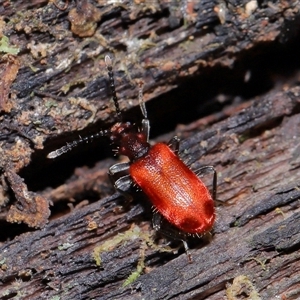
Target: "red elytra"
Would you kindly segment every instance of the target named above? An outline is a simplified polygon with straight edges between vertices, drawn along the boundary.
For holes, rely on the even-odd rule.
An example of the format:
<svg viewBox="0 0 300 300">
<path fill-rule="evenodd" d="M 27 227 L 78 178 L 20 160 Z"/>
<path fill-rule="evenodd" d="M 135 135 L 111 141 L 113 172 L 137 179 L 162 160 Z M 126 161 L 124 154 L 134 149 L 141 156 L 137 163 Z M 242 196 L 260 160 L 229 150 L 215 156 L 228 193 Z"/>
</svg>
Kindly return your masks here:
<svg viewBox="0 0 300 300">
<path fill-rule="evenodd" d="M 185 240 L 187 235 L 194 235 L 199 236 L 211 230 L 215 220 L 214 201 L 216 197 L 217 177 L 215 169 L 211 166 L 205 166 L 194 172 L 178 157 L 179 139 L 175 136 L 168 144 L 160 143 L 150 147 L 149 138 L 150 124 L 148 119 L 142 92 L 142 84 L 139 90 L 139 99 L 141 111 L 144 117 L 139 128 L 129 122 L 123 122 L 115 89 L 114 78 L 112 70 L 112 63 L 110 57 L 106 56 L 105 61 L 108 72 L 111 90 L 117 116 L 119 121 L 108 130 L 101 130 L 95 134 L 74 141 L 48 154 L 48 158 L 54 158 L 69 151 L 81 143 L 90 141 L 95 138 L 106 136 L 116 148 L 115 153 L 125 155 L 129 158 L 129 162 L 115 164 L 109 168 L 109 174 L 114 182 L 114 187 L 125 194 L 132 185 L 137 185 L 148 197 L 154 207 L 153 225 L 155 229 L 170 237 L 181 240 L 188 251 L 188 246 Z M 212 196 L 208 189 L 197 175 L 208 170 L 213 172 L 213 191 Z M 167 220 L 171 226 L 175 227 L 180 231 L 176 234 L 173 228 L 161 229 L 161 217 Z M 115 176 L 126 171 L 129 175 L 121 176 L 115 181 Z"/>
<path fill-rule="evenodd" d="M 129 171 L 133 180 L 147 196 L 159 213 L 172 224 L 184 232 L 195 234 L 202 234 L 208 231 L 212 228 L 215 219 L 214 202 L 207 188 L 204 184 L 180 159 L 166 144 L 158 143 L 151 148 L 146 155 L 131 164 Z"/>
</svg>

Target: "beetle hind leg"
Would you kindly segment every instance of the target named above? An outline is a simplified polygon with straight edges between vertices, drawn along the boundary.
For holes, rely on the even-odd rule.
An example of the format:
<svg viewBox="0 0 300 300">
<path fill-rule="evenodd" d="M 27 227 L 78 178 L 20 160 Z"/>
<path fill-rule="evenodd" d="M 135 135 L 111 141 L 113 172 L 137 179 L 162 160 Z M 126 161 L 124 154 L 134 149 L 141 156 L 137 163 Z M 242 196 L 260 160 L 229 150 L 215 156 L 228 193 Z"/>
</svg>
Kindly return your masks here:
<svg viewBox="0 0 300 300">
<path fill-rule="evenodd" d="M 153 214 L 152 220 L 153 228 L 167 237 L 176 240 L 180 240 L 183 244 L 186 253 L 190 262 L 192 261 L 191 259 L 191 255 L 189 249 L 189 247 L 186 240 L 188 235 L 182 232 L 171 226 L 171 224 L 165 220 L 161 214 L 155 211 Z M 162 225 L 164 221 L 165 222 L 164 229 Z"/>
</svg>

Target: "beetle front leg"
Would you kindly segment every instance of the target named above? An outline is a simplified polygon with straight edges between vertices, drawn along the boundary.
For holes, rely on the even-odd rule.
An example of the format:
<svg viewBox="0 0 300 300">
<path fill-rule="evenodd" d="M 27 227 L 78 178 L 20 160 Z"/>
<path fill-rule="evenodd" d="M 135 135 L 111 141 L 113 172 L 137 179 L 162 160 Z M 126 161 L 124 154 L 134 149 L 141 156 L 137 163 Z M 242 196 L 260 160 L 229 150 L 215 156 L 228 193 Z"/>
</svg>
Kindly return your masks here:
<svg viewBox="0 0 300 300">
<path fill-rule="evenodd" d="M 189 261 L 191 262 L 191 256 L 190 254 L 188 245 L 186 241 L 186 234 L 172 227 L 171 226 L 169 222 L 163 218 L 163 217 L 160 213 L 156 212 L 153 213 L 152 222 L 153 226 L 154 230 L 155 230 L 172 239 L 179 240 L 183 243 L 185 250 L 185 251 L 188 256 Z M 165 228 L 162 228 L 162 224 L 165 220 L 166 223 L 164 227 Z"/>
<path fill-rule="evenodd" d="M 116 180 L 113 176 L 117 174 L 128 170 L 130 166 L 129 162 L 125 162 L 127 163 L 118 163 L 110 167 L 108 171 L 109 176 L 116 190 L 123 194 L 126 198 L 130 199 L 132 198 L 128 192 L 132 184 L 131 176 L 127 175 L 121 177 Z"/>
<path fill-rule="evenodd" d="M 108 173 L 112 176 L 123 171 L 124 171 L 128 170 L 130 166 L 129 162 L 125 162 L 127 163 L 119 163 L 112 165 L 109 169 Z"/>
<path fill-rule="evenodd" d="M 217 187 L 217 173 L 214 167 L 212 166 L 205 166 L 201 167 L 195 171 L 195 174 L 198 176 L 202 174 L 206 173 L 206 171 L 214 172 L 213 173 L 213 188 L 212 197 L 214 201 L 216 201 Z"/>
</svg>

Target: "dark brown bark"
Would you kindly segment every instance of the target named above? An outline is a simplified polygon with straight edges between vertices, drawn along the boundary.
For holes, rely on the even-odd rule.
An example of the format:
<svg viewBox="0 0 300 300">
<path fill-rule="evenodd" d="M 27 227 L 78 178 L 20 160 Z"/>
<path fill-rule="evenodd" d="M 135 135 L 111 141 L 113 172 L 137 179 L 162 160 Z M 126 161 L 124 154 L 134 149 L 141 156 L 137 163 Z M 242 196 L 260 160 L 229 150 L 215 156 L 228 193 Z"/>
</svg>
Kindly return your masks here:
<svg viewBox="0 0 300 300">
<path fill-rule="evenodd" d="M 100 1 L 55 2 L 61 9 L 47 1 L 15 2 L 2 2 L 0 31 L 9 41 L 2 39 L 0 107 L 1 111 L 1 196 L 0 299 L 59 299 L 225 299 L 240 299 L 244 296 L 250 299 L 299 299 L 299 248 L 300 244 L 299 187 L 300 89 L 297 85 L 299 62 L 299 1 L 275 2 L 259 2 L 256 10 L 251 11 L 251 3 L 238 2 L 189 1 L 187 6 L 177 2 L 131 1 L 116 5 L 106 5 Z M 181 156 L 194 170 L 203 165 L 214 165 L 218 173 L 218 196 L 217 219 L 211 239 L 190 240 L 192 260 L 190 264 L 182 249 L 176 250 L 176 243 L 168 247 L 162 245 L 163 240 L 151 230 L 151 213 L 142 194 L 134 193 L 134 200 L 128 203 L 119 194 L 115 194 L 106 174 L 108 167 L 118 160 L 107 157 L 109 147 L 101 140 L 78 148 L 54 161 L 46 160 L 47 153 L 83 135 L 107 128 L 116 120 L 111 103 L 103 57 L 109 53 L 114 59 L 117 91 L 125 118 L 139 122 L 142 116 L 138 109 L 137 83 L 141 78 L 145 83 L 144 92 L 153 134 L 167 139 L 172 136 L 175 126 L 181 123 L 190 124 L 177 126 L 176 132 L 182 137 Z M 49 223 L 45 227 L 49 214 L 48 201 L 54 203 Z M 30 230 L 25 225 L 6 222 L 23 222 L 36 230 Z"/>
</svg>

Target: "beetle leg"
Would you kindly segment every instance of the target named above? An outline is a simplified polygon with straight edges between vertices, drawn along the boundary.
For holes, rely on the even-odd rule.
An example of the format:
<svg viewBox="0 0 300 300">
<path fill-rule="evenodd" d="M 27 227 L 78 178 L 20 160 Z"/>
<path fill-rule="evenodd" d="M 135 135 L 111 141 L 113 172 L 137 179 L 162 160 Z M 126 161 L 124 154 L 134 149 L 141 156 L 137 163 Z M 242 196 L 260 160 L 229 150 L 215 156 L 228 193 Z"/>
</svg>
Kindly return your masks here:
<svg viewBox="0 0 300 300">
<path fill-rule="evenodd" d="M 132 181 L 130 175 L 126 175 L 121 177 L 116 180 L 114 176 L 115 175 L 121 172 L 126 171 L 128 170 L 130 165 L 129 162 L 125 162 L 127 163 L 118 163 L 114 165 L 111 166 L 108 171 L 109 176 L 116 190 L 126 197 L 129 200 L 133 199 L 132 198 L 129 192 L 129 190 L 132 184 Z"/>
<path fill-rule="evenodd" d="M 130 193 L 129 192 L 130 188 L 132 185 L 132 181 L 130 175 L 126 175 L 122 177 L 121 177 L 114 182 L 114 186 L 117 191 L 119 192 L 129 200 L 129 201 L 132 200 L 132 197 Z"/>
<path fill-rule="evenodd" d="M 201 167 L 195 171 L 195 173 L 198 177 L 201 174 L 206 173 L 206 171 L 214 172 L 213 173 L 213 189 L 212 196 L 214 201 L 216 201 L 217 187 L 217 173 L 214 167 L 212 166 L 205 166 Z"/>
<path fill-rule="evenodd" d="M 110 167 L 108 172 L 110 176 L 112 176 L 120 172 L 128 170 L 130 165 L 129 162 L 125 162 L 127 163 L 119 163 L 115 164 Z"/>
<path fill-rule="evenodd" d="M 179 152 L 180 138 L 179 138 L 176 136 L 175 136 L 168 142 L 168 146 L 177 154 Z"/>
<path fill-rule="evenodd" d="M 148 119 L 143 119 L 142 122 L 142 130 L 141 128 L 142 133 L 146 136 L 147 140 L 147 142 L 149 142 L 150 128 L 150 123 Z"/>
<path fill-rule="evenodd" d="M 185 251 L 188 256 L 189 261 L 191 262 L 191 256 L 190 254 L 188 245 L 186 241 L 186 234 L 172 227 L 171 227 L 170 223 L 167 222 L 160 213 L 156 212 L 153 213 L 152 222 L 153 226 L 154 230 L 155 230 L 172 239 L 179 240 L 182 242 L 185 249 Z M 164 227 L 165 228 L 162 228 L 162 224 L 164 220 L 166 223 Z"/>
</svg>

